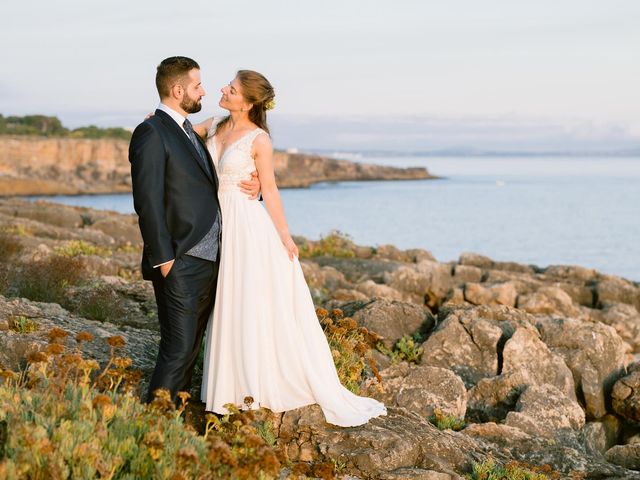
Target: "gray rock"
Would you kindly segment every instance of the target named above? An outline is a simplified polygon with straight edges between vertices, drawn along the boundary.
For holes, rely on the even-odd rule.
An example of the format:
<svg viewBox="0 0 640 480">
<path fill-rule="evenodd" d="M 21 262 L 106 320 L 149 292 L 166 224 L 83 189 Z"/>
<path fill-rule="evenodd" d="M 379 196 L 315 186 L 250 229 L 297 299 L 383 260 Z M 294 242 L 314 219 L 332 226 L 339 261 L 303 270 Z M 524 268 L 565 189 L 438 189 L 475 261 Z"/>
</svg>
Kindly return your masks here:
<svg viewBox="0 0 640 480">
<path fill-rule="evenodd" d="M 516 411 L 509 412 L 506 417 L 505 424 L 522 430 L 532 435 L 551 438 L 557 436 L 559 432 L 566 429 L 579 430 L 585 425 L 585 414 L 579 404 L 552 385 L 534 385 L 528 387 L 520 397 L 516 405 Z"/>
<path fill-rule="evenodd" d="M 604 454 L 610 448 L 617 444 L 621 433 L 622 425 L 621 421 L 615 415 L 606 415 L 600 420 L 586 423 L 583 429 L 582 434 L 585 446 L 589 452 Z"/>
<path fill-rule="evenodd" d="M 606 451 L 605 456 L 607 461 L 625 468 L 635 470 L 640 470 L 640 444 L 629 444 L 627 445 L 616 445 Z"/>
<path fill-rule="evenodd" d="M 531 294 L 518 297 L 518 308 L 533 314 L 561 314 L 567 316 L 571 316 L 575 317 L 579 315 L 580 311 L 573 303 L 572 298 L 563 290 L 557 287 L 548 286 L 550 287 L 544 287 Z"/>
<path fill-rule="evenodd" d="M 569 318 L 553 318 L 540 316 L 537 320 L 537 326 L 541 334 L 542 340 L 556 353 L 562 356 L 572 372 L 576 386 L 584 399 L 587 418 L 596 419 L 603 417 L 607 412 L 607 399 L 614 383 L 621 375 L 626 365 L 625 344 L 613 328 L 606 325 L 589 323 Z"/>
<path fill-rule="evenodd" d="M 435 409 L 440 409 L 443 413 L 464 419 L 466 408 L 466 390 L 463 382 L 455 373 L 447 369 L 422 365 L 408 365 L 404 362 L 393 366 L 381 372 L 383 380 L 382 384 L 385 392 L 374 396 L 389 406 L 398 406 L 418 414 L 428 421 L 433 414 Z"/>
<path fill-rule="evenodd" d="M 516 302 L 517 292 L 515 285 L 511 282 L 505 282 L 490 285 L 477 283 L 466 283 L 464 287 L 464 297 L 466 301 L 476 305 L 504 305 L 514 307 Z"/>
<path fill-rule="evenodd" d="M 391 287 L 409 295 L 409 299 L 414 303 L 421 304 L 425 304 L 431 307 L 436 307 L 441 304 L 447 293 L 454 285 L 452 274 L 452 266 L 432 261 L 425 260 L 413 265 L 406 265 L 384 275 L 384 282 Z"/>
<path fill-rule="evenodd" d="M 612 401 L 612 406 L 615 413 L 628 420 L 635 422 L 640 422 L 640 369 L 636 363 L 629 373 L 616 381 L 613 387 L 611 395 Z"/>
<path fill-rule="evenodd" d="M 618 277 L 610 276 L 605 276 L 596 283 L 595 292 L 597 296 L 597 300 L 599 304 L 618 303 L 625 303 L 633 306 L 640 312 L 640 289 L 630 281 Z"/>
<path fill-rule="evenodd" d="M 640 352 L 640 314 L 634 306 L 622 303 L 606 304 L 602 310 L 602 314 L 599 319 L 602 322 L 613 327 L 621 338 L 629 344 L 632 352 Z"/>
<path fill-rule="evenodd" d="M 413 333 L 421 329 L 427 331 L 434 327 L 435 319 L 426 307 L 418 305 L 384 299 L 374 299 L 366 302 L 356 302 L 343 305 L 342 308 L 346 316 L 351 316 L 362 326 L 384 337 L 383 343 L 388 348 L 392 348 L 396 341 L 404 335 Z"/>
</svg>

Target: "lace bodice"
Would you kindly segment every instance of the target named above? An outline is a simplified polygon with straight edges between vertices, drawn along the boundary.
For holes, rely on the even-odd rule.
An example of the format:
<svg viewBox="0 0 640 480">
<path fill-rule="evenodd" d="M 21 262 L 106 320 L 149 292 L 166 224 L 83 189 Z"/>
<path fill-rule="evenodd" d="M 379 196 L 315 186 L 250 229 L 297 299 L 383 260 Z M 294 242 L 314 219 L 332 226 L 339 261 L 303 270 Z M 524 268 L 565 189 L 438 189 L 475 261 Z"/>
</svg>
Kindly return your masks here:
<svg viewBox="0 0 640 480">
<path fill-rule="evenodd" d="M 208 132 L 206 144 L 211 154 L 219 181 L 219 192 L 235 187 L 237 190 L 237 183 L 241 180 L 245 180 L 250 179 L 251 173 L 256 170 L 255 162 L 251 154 L 253 140 L 261 133 L 266 133 L 263 129 L 259 128 L 247 133 L 225 147 L 221 157 L 218 151 L 214 134 L 217 123 L 222 119 L 220 118 L 214 118 L 212 125 Z"/>
</svg>

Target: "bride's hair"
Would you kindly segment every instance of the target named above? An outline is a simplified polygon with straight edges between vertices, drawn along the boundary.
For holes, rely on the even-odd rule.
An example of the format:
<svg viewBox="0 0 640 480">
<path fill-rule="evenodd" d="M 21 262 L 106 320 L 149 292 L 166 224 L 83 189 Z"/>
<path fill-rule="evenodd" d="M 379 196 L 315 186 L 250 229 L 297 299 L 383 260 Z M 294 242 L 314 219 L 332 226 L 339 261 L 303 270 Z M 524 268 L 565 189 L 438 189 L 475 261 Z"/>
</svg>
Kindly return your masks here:
<svg viewBox="0 0 640 480">
<path fill-rule="evenodd" d="M 267 123 L 266 112 L 269 108 L 269 105 L 275 97 L 275 93 L 273 88 L 269 81 L 261 74 L 255 71 L 249 70 L 239 70 L 236 76 L 240 83 L 242 90 L 242 94 L 246 101 L 254 106 L 248 111 L 249 119 L 260 128 L 269 133 Z M 229 121 L 230 117 L 229 115 L 217 124 L 216 133 Z"/>
</svg>

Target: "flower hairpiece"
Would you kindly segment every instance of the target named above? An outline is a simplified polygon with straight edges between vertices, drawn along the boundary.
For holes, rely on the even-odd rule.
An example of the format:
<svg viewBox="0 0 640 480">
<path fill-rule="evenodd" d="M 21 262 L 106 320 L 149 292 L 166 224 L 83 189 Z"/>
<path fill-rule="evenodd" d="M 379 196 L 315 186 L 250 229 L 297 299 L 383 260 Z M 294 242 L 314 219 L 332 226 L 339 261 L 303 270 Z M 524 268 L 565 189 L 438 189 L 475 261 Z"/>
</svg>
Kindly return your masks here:
<svg viewBox="0 0 640 480">
<path fill-rule="evenodd" d="M 276 104 L 275 100 L 273 99 L 270 100 L 264 104 L 264 109 L 267 110 L 271 110 L 275 108 Z"/>
</svg>

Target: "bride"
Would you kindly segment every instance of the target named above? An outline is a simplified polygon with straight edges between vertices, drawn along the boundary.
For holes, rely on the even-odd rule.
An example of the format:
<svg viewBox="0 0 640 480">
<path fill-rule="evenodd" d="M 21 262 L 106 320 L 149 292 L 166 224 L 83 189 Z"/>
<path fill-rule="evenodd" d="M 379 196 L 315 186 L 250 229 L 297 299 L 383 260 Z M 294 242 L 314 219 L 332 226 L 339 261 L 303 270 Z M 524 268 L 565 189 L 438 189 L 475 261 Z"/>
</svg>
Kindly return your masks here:
<svg viewBox="0 0 640 480">
<path fill-rule="evenodd" d="M 328 422 L 341 426 L 354 426 L 363 424 L 373 417 L 386 414 L 385 405 L 373 399 L 357 396 L 341 385 L 326 338 L 317 319 L 314 306 L 298 260 L 298 250 L 289 232 L 274 174 L 273 151 L 265 112 L 274 106 L 274 89 L 262 74 L 248 70 L 240 70 L 232 81 L 223 88 L 219 106 L 230 112 L 225 118 L 211 118 L 193 128 L 205 139 L 215 165 L 219 181 L 218 193 L 223 221 L 220 263 L 215 306 L 207 328 L 201 400 L 206 403 L 205 410 L 223 414 L 227 403 L 242 405 L 248 396 L 254 401 L 250 408 L 267 407 L 276 413 L 316 403 L 320 406 Z M 264 206 L 242 193 L 237 185 L 238 181 L 248 179 L 256 170 L 259 176 Z"/>
</svg>

